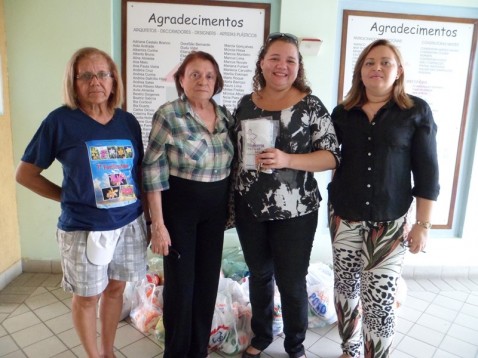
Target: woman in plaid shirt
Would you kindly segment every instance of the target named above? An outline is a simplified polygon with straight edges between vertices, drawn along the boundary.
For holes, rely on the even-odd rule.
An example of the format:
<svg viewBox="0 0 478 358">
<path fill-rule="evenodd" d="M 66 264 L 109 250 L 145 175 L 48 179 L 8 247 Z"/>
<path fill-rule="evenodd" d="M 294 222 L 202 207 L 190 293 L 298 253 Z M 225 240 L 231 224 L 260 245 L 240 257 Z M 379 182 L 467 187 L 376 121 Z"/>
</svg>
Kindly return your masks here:
<svg viewBox="0 0 478 358">
<path fill-rule="evenodd" d="M 149 141 L 143 163 L 143 182 L 149 203 L 152 221 L 151 232 L 151 249 L 153 253 L 164 255 L 164 267 L 165 283 L 163 292 L 164 304 L 165 350 L 164 357 L 206 357 L 218 285 L 227 209 L 227 194 L 231 162 L 234 151 L 228 132 L 233 123 L 232 115 L 223 107 L 218 106 L 212 97 L 222 91 L 223 81 L 217 62 L 210 54 L 199 51 L 188 54 L 174 76 L 179 98 L 160 107 L 154 115 Z"/>
</svg>

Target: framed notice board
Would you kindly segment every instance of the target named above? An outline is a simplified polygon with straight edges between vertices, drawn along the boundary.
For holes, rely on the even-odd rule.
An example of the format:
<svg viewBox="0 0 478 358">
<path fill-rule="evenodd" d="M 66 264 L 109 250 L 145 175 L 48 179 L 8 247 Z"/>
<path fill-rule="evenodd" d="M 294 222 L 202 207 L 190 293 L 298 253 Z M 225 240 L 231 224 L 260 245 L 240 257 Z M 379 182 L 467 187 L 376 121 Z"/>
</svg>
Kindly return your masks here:
<svg viewBox="0 0 478 358">
<path fill-rule="evenodd" d="M 270 4 L 263 3 L 229 2 L 189 0 L 172 1 L 154 0 L 122 0 L 122 52 L 123 74 L 126 90 L 126 109 L 134 114 L 142 126 L 144 144 L 147 144 L 153 116 L 159 105 L 178 98 L 173 76 L 183 59 L 190 51 L 199 50 L 207 52 L 214 56 L 219 65 L 224 81 L 224 90 L 214 97 L 217 103 L 225 105 L 231 111 L 242 96 L 252 91 L 252 79 L 258 54 L 270 27 Z"/>
<path fill-rule="evenodd" d="M 399 48 L 404 60 L 406 92 L 425 99 L 429 103 L 438 127 L 437 141 L 440 172 L 440 194 L 433 213 L 434 229 L 452 229 L 457 187 L 459 177 L 463 142 L 472 76 L 473 62 L 475 57 L 478 27 L 478 19 L 457 18 L 360 11 L 344 10 L 342 36 L 338 97 L 339 102 L 346 95 L 351 85 L 354 66 L 357 58 L 363 48 L 376 39 L 385 38 L 391 41 Z"/>
</svg>

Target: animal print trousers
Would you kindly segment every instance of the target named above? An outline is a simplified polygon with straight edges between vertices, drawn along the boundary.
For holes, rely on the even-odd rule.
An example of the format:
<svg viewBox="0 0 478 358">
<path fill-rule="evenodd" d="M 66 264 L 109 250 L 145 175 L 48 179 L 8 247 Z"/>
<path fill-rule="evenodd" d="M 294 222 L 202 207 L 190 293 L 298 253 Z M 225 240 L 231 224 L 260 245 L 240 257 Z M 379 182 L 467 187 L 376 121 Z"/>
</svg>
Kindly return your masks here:
<svg viewBox="0 0 478 358">
<path fill-rule="evenodd" d="M 408 233 L 406 219 L 406 215 L 394 221 L 382 222 L 359 221 L 357 222 L 344 220 L 337 216 L 330 209 L 330 229 L 333 251 L 335 304 L 338 320 L 338 327 L 342 342 L 342 351 L 355 358 L 359 357 L 363 346 L 364 357 L 383 358 L 389 357 L 395 330 L 395 297 L 397 286 L 397 282 L 401 275 L 402 265 L 406 250 L 404 243 Z"/>
</svg>

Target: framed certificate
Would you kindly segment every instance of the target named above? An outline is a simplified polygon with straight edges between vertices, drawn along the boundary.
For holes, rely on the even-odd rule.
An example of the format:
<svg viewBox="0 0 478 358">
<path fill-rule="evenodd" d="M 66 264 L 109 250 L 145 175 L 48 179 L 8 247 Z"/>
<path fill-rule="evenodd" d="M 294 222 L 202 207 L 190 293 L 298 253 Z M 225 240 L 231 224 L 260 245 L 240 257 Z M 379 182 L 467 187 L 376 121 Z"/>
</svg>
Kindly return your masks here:
<svg viewBox="0 0 478 358">
<path fill-rule="evenodd" d="M 122 0 L 122 49 L 123 77 L 126 88 L 126 109 L 134 114 L 143 128 L 143 142 L 147 144 L 153 116 L 159 106 L 178 97 L 173 76 L 185 56 L 192 51 L 199 50 L 210 53 L 218 63 L 224 80 L 224 90 L 214 98 L 220 104 L 225 105 L 231 112 L 244 94 L 252 91 L 252 78 L 254 74 L 257 55 L 269 31 L 270 17 L 270 4 L 261 3 L 204 1 L 166 1 L 156 0 L 152 1 Z"/>
</svg>

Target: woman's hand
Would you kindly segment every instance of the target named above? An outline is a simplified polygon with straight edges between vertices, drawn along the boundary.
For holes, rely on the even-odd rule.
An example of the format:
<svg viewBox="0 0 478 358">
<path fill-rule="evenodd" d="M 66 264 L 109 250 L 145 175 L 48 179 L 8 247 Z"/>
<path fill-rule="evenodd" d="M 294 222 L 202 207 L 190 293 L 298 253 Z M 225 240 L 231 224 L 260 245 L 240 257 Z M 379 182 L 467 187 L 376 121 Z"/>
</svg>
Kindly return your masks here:
<svg viewBox="0 0 478 358">
<path fill-rule="evenodd" d="M 268 148 L 256 155 L 256 163 L 257 167 L 260 167 L 264 169 L 281 169 L 289 167 L 290 159 L 291 155 L 284 152 L 276 148 Z"/>
<path fill-rule="evenodd" d="M 169 255 L 169 247 L 171 246 L 171 242 L 170 238 L 169 233 L 164 223 L 155 222 L 153 221 L 151 228 L 151 251 L 156 254 L 159 254 L 165 256 Z"/>
<path fill-rule="evenodd" d="M 318 172 L 336 168 L 336 161 L 334 155 L 328 150 L 319 150 L 308 153 L 296 154 L 292 154 L 284 152 L 276 148 L 268 148 L 256 155 L 256 165 L 258 169 L 282 169 L 286 168 L 295 170 L 299 170 L 311 172 Z"/>
<path fill-rule="evenodd" d="M 425 252 L 426 245 L 428 238 L 428 229 L 425 228 L 419 225 L 415 224 L 412 228 L 408 235 L 408 239 L 407 241 L 410 252 L 414 254 L 421 252 Z"/>
</svg>

